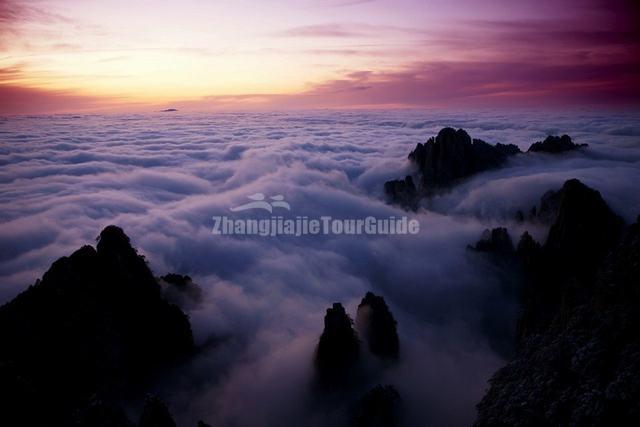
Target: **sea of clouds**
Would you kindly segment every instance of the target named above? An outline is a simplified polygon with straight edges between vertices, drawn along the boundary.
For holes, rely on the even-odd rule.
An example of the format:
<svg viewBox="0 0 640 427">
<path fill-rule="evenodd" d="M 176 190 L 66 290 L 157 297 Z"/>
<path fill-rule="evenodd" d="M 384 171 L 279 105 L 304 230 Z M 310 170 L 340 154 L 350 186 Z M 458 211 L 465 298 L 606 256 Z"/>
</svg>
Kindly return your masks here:
<svg viewBox="0 0 640 427">
<path fill-rule="evenodd" d="M 382 371 L 371 381 L 396 385 L 413 425 L 469 425 L 491 374 L 506 361 L 518 306 L 488 261 L 464 248 L 478 239 L 485 228 L 505 225 L 516 239 L 525 228 L 543 240 L 546 230 L 513 221 L 518 209 L 528 211 L 546 190 L 559 188 L 567 178 L 577 178 L 600 191 L 612 208 L 630 222 L 640 213 L 640 115 L 636 113 L 560 112 L 523 112 L 467 114 L 421 111 L 319 111 L 302 113 L 172 114 L 11 117 L 0 120 L 0 303 L 4 303 L 39 278 L 53 261 L 94 240 L 102 228 L 111 223 L 122 227 L 158 276 L 171 272 L 189 274 L 204 290 L 204 300 L 188 307 L 200 353 L 189 365 L 167 377 L 157 387 L 181 425 L 194 425 L 200 417 L 217 426 L 324 425 L 328 415 L 312 404 L 313 352 L 322 328 L 325 309 L 339 300 L 353 317 L 359 301 L 369 289 L 385 298 L 397 320 L 402 351 L 400 363 Z M 409 215 L 421 222 L 420 234 L 400 236 L 330 236 L 274 237 L 211 235 L 212 215 L 236 215 L 228 209 L 246 203 L 248 194 L 284 195 L 293 215 L 351 218 L 400 216 L 406 213 L 383 202 L 383 182 L 412 173 L 406 154 L 444 126 L 464 127 L 471 136 L 492 143 L 515 143 L 522 149 L 550 134 L 570 134 L 576 142 L 591 144 L 586 151 L 557 156 L 534 154 L 515 157 L 502 169 L 479 174 L 447 193 L 424 203 L 420 211 Z M 266 211 L 237 214 L 255 218 L 269 217 Z"/>
</svg>

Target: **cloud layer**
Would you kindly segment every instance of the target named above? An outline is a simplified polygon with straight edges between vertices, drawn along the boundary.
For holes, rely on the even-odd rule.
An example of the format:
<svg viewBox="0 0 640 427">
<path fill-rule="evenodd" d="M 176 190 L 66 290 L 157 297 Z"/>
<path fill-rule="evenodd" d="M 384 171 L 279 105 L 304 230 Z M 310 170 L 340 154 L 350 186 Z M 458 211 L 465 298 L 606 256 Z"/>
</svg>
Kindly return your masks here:
<svg viewBox="0 0 640 427">
<path fill-rule="evenodd" d="M 513 221 L 516 210 L 531 208 L 546 189 L 559 188 L 565 179 L 576 177 L 601 191 L 612 207 L 629 221 L 640 212 L 640 197 L 633 184 L 640 181 L 640 130 L 637 113 L 494 113 L 472 114 L 409 111 L 377 112 L 332 112 L 243 114 L 166 114 L 103 116 L 42 116 L 9 118 L 0 120 L 0 301 L 5 302 L 37 279 L 54 260 L 93 240 L 103 227 L 112 223 L 123 227 L 158 275 L 172 272 L 188 274 L 204 289 L 204 301 L 189 311 L 198 342 L 206 348 L 198 358 L 158 387 L 181 422 L 193 425 L 200 417 L 215 425 L 326 425 L 326 414 L 311 405 L 312 356 L 322 325 L 325 308 L 340 300 L 351 314 L 369 289 L 385 297 L 399 324 L 401 364 L 385 371 L 375 380 L 397 385 L 415 425 L 469 425 L 488 378 L 504 361 L 494 344 L 509 333 L 490 325 L 512 325 L 517 308 L 483 259 L 464 250 L 488 226 L 507 225 L 515 236 L 524 229 Z M 212 236 L 212 215 L 262 215 L 258 213 L 231 214 L 229 208 L 246 202 L 250 194 L 285 195 L 294 215 L 352 217 L 403 215 L 401 211 L 382 202 L 382 183 L 411 171 L 406 153 L 444 126 L 464 127 L 472 136 L 494 143 L 515 143 L 524 149 L 549 134 L 568 133 L 579 143 L 590 143 L 588 151 L 559 157 L 529 155 L 516 158 L 503 169 L 480 174 L 448 193 L 426 203 L 416 215 L 422 230 L 417 236 L 318 236 L 302 238 L 275 238 Z M 545 230 L 531 229 L 540 238 Z"/>
</svg>

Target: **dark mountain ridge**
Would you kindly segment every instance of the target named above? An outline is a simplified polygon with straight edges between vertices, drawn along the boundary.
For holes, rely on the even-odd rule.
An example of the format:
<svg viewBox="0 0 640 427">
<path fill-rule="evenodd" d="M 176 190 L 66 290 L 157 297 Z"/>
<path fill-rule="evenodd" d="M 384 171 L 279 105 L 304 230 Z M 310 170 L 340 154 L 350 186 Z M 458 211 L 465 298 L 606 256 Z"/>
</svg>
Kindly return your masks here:
<svg viewBox="0 0 640 427">
<path fill-rule="evenodd" d="M 68 257 L 62 257 L 53 264 L 40 281 L 0 308 L 0 340 L 3 349 L 0 355 L 0 399 L 2 424 L 14 426 L 55 426 L 84 425 L 85 412 L 99 412 L 123 399 L 141 394 L 150 380 L 162 370 L 172 366 L 190 355 L 195 349 L 189 320 L 181 310 L 164 299 L 158 284 L 144 260 L 131 245 L 128 237 L 117 226 L 108 226 L 99 234 L 97 248 L 84 246 Z"/>
<path fill-rule="evenodd" d="M 420 199 L 442 192 L 461 181 L 481 172 L 498 168 L 504 165 L 509 157 L 522 154 L 521 150 L 514 144 L 500 144 L 492 145 L 479 139 L 472 139 L 465 130 L 446 127 L 440 130 L 436 136 L 431 138 L 425 143 L 418 143 L 415 149 L 409 153 L 408 158 L 417 169 L 418 185 L 414 184 L 413 177 L 408 176 L 403 180 L 392 180 L 385 182 L 384 191 L 388 201 L 409 210 L 417 210 Z M 532 144 L 528 151 L 532 153 L 542 153 L 557 154 L 586 147 L 588 144 L 575 144 L 567 134 L 560 137 L 550 135 L 543 141 Z"/>
<path fill-rule="evenodd" d="M 637 309 L 640 299 L 640 218 L 633 224 L 625 228 L 622 219 L 612 212 L 599 193 L 576 180 L 568 180 L 555 196 L 558 200 L 547 239 L 542 245 L 534 241 L 528 233 L 523 234 L 514 253 L 524 278 L 522 293 L 522 313 L 517 326 L 517 352 L 514 358 L 490 379 L 491 387 L 478 406 L 477 426 L 578 426 L 638 425 L 640 421 L 640 356 L 640 316 Z"/>
</svg>

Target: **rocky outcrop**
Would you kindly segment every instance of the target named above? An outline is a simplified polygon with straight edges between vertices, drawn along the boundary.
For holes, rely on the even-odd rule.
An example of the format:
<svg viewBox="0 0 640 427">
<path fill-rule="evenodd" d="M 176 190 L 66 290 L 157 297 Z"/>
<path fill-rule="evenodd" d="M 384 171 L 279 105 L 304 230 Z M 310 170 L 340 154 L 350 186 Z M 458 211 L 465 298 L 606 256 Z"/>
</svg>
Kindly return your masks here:
<svg viewBox="0 0 640 427">
<path fill-rule="evenodd" d="M 535 219 L 539 222 L 545 225 L 550 225 L 554 223 L 560 206 L 560 202 L 562 198 L 562 192 L 560 191 L 548 190 L 541 198 L 539 208 L 536 212 L 535 206 L 533 212 L 535 215 Z"/>
<path fill-rule="evenodd" d="M 454 185 L 460 181 L 481 172 L 501 167 L 509 157 L 522 153 L 515 144 L 500 144 L 492 145 L 478 139 L 472 139 L 464 129 L 443 128 L 436 137 L 431 137 L 425 144 L 419 143 L 407 157 L 416 168 L 418 182 L 416 187 L 410 175 L 403 180 L 386 181 L 384 188 L 385 194 L 388 201 L 409 210 L 416 210 L 422 197 L 429 197 Z M 587 144 L 575 144 L 567 134 L 560 136 L 549 136 L 543 141 L 539 141 L 531 145 L 527 152 L 535 153 L 539 152 L 555 154 L 587 147 Z M 542 222 L 552 223 L 545 208 L 541 208 L 545 211 L 538 215 L 535 208 L 529 214 L 529 219 L 539 218 Z M 519 210 L 516 217 L 523 222 L 526 215 Z"/>
<path fill-rule="evenodd" d="M 640 220 L 629 227 L 621 239 L 622 220 L 611 211 L 598 192 L 575 180 L 568 180 L 561 189 L 556 217 L 544 245 L 539 245 L 526 232 L 515 249 L 525 276 L 522 317 L 518 326 L 518 349 L 515 358 L 490 380 L 491 387 L 478 406 L 477 426 L 512 426 L 637 425 L 640 420 L 640 337 L 637 333 L 640 323 L 637 307 L 640 302 Z"/>
<path fill-rule="evenodd" d="M 174 273 L 171 273 L 161 277 L 158 281 L 161 287 L 164 297 L 169 301 L 184 309 L 188 309 L 193 308 L 200 304 L 204 298 L 202 289 L 198 284 L 194 283 L 191 277 L 187 275 L 182 275 Z"/>
<path fill-rule="evenodd" d="M 315 363 L 318 376 L 319 385 L 323 388 L 330 389 L 339 389 L 349 384 L 353 378 L 352 368 L 356 367 L 360 354 L 360 347 L 356 332 L 353 328 L 352 321 L 340 303 L 334 303 L 332 307 L 327 309 L 324 321 L 324 329 L 320 337 L 316 353 Z"/>
<path fill-rule="evenodd" d="M 323 331 L 319 341 L 315 357 L 316 375 L 316 387 L 318 402 L 325 405 L 323 409 L 334 413 L 337 417 L 350 425 L 361 427 L 392 427 L 400 425 L 400 395 L 394 387 L 389 385 L 377 385 L 362 397 L 361 393 L 369 388 L 387 365 L 363 363 L 362 353 L 368 349 L 374 355 L 385 361 L 393 360 L 398 357 L 399 343 L 396 327 L 396 323 L 383 298 L 368 291 L 358 307 L 356 324 L 367 344 L 364 349 L 360 349 L 360 341 L 349 316 L 340 303 L 335 303 L 326 312 Z"/>
<path fill-rule="evenodd" d="M 489 253 L 500 257 L 511 256 L 515 251 L 513 242 L 506 228 L 502 227 L 498 227 L 491 230 L 485 230 L 479 241 L 474 245 L 469 245 L 468 248 L 475 251 Z"/>
<path fill-rule="evenodd" d="M 520 153 L 519 148 L 512 144 L 507 145 L 503 144 L 491 145 L 479 139 L 471 139 L 467 132 L 461 129 L 443 128 L 436 137 L 432 137 L 424 144 L 418 143 L 415 149 L 409 154 L 408 158 L 417 168 L 419 180 L 417 188 L 414 184 L 413 179 L 409 176 L 402 180 L 394 180 L 385 182 L 385 194 L 389 202 L 402 206 L 407 209 L 416 211 L 420 197 L 431 195 L 479 172 L 499 167 L 505 162 L 508 157 Z"/>
<path fill-rule="evenodd" d="M 520 263 L 520 265 L 526 277 L 532 277 L 536 272 L 535 267 L 540 264 L 540 261 L 542 249 L 541 245 L 536 241 L 533 238 L 526 230 L 521 236 L 516 248 L 516 256 Z"/>
<path fill-rule="evenodd" d="M 149 396 L 146 400 L 138 425 L 138 427 L 176 427 L 176 424 L 165 403 L 155 396 Z"/>
<path fill-rule="evenodd" d="M 99 235 L 97 249 L 86 245 L 69 256 L 58 259 L 39 281 L 0 309 L 0 341 L 3 347 L 0 356 L 0 400 L 5 408 L 0 415 L 0 423 L 4 425 L 72 425 L 74 415 L 88 409 L 96 398 L 102 402 L 95 410 L 106 411 L 112 401 L 141 392 L 148 381 L 161 370 L 181 360 L 193 351 L 194 343 L 188 318 L 178 307 L 169 303 L 162 297 L 160 287 L 142 256 L 138 255 L 123 230 L 115 226 L 108 226 Z"/>
<path fill-rule="evenodd" d="M 530 210 L 528 218 L 529 222 L 536 222 L 544 225 L 549 226 L 555 222 L 563 192 L 556 190 L 549 190 L 541 197 L 539 206 L 533 206 Z"/>
<path fill-rule="evenodd" d="M 562 264 L 562 268 L 570 273 L 577 274 L 585 273 L 591 275 L 594 269 L 617 241 L 624 226 L 623 220 L 612 211 L 602 198 L 599 192 L 588 187 L 576 179 L 572 179 L 565 182 L 561 190 L 556 219 L 550 229 L 544 248 L 549 255 Z"/>
<path fill-rule="evenodd" d="M 401 425 L 401 400 L 400 395 L 396 389 L 390 385 L 377 385 L 367 393 L 358 403 L 352 423 L 353 427 L 395 427 Z"/>
<path fill-rule="evenodd" d="M 320 384 L 333 388 L 338 388 L 346 386 L 353 380 L 363 380 L 366 375 L 358 369 L 358 364 L 361 354 L 360 341 L 351 319 L 340 303 L 334 303 L 332 307 L 327 309 L 324 321 L 324 328 L 317 347 L 315 362 Z M 396 322 L 383 297 L 368 292 L 358 306 L 356 320 L 357 329 L 364 340 L 370 353 L 384 360 L 393 360 L 398 358 L 400 348 Z"/>
<path fill-rule="evenodd" d="M 397 323 L 389 309 L 383 297 L 376 295 L 368 291 L 366 295 L 362 300 L 357 309 L 356 324 L 358 330 L 368 345 L 369 351 L 373 354 L 384 359 L 397 359 L 399 354 L 399 340 L 397 332 Z"/>
<path fill-rule="evenodd" d="M 411 176 L 407 175 L 404 180 L 395 180 L 387 181 L 384 186 L 384 192 L 389 202 L 400 205 L 402 207 L 408 210 L 416 211 L 418 207 L 419 197 L 416 187 Z"/>
<path fill-rule="evenodd" d="M 556 154 L 588 147 L 588 144 L 575 144 L 568 135 L 556 136 L 549 135 L 544 141 L 538 141 L 531 145 L 527 152 L 539 152 Z"/>
<path fill-rule="evenodd" d="M 468 245 L 467 249 L 473 254 L 476 259 L 483 260 L 478 267 L 484 270 L 484 274 L 493 276 L 495 280 L 491 281 L 482 299 L 478 301 L 479 312 L 478 327 L 492 349 L 498 354 L 506 358 L 514 355 L 515 329 L 517 314 L 510 304 L 517 302 L 522 287 L 514 245 L 507 228 L 499 227 L 491 230 L 485 230 L 480 239 L 475 245 Z M 505 304 L 505 300 L 511 303 Z"/>
<path fill-rule="evenodd" d="M 541 198 L 538 206 L 534 206 L 530 208 L 527 218 L 522 211 L 518 211 L 516 215 L 517 222 L 522 222 L 526 220 L 533 223 L 538 223 L 547 226 L 549 226 L 555 222 L 560 202 L 562 195 L 561 191 L 555 190 L 548 190 Z"/>
<path fill-rule="evenodd" d="M 473 139 L 463 129 L 443 128 L 436 137 L 431 138 L 424 144 L 419 143 L 414 150 L 408 156 L 411 161 L 417 165 L 420 176 L 420 189 L 422 193 L 429 194 L 449 186 L 461 179 L 466 178 L 476 173 L 501 166 L 509 156 L 519 152 L 518 148 L 513 145 L 505 145 L 493 146 L 481 140 Z"/>
<path fill-rule="evenodd" d="M 74 417 L 74 422 L 73 426 L 80 427 L 136 427 L 136 425 L 129 420 L 126 413 L 119 405 L 102 401 L 96 398 L 90 401 L 88 405 L 77 412 Z"/>
<path fill-rule="evenodd" d="M 527 256 L 528 268 L 525 277 L 523 314 L 518 325 L 518 337 L 523 338 L 539 330 L 543 330 L 556 318 L 563 315 L 562 307 L 573 306 L 590 297 L 597 270 L 620 237 L 624 225 L 622 219 L 611 210 L 598 192 L 573 179 L 568 181 L 552 196 L 557 199 L 557 211 L 554 215 L 555 221 L 550 227 L 547 239 L 540 249 L 530 248 Z"/>
</svg>

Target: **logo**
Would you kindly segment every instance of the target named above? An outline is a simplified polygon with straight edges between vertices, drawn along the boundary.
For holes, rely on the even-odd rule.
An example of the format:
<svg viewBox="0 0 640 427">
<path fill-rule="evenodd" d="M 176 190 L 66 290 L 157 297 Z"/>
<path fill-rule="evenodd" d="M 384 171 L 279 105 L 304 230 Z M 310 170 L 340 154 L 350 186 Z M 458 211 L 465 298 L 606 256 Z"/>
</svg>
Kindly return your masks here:
<svg viewBox="0 0 640 427">
<path fill-rule="evenodd" d="M 383 218 L 378 218 L 371 216 L 344 218 L 334 218 L 330 216 L 311 217 L 306 215 L 290 216 L 285 217 L 273 213 L 278 208 L 291 211 L 291 207 L 282 194 L 278 194 L 267 198 L 263 193 L 256 193 L 245 197 L 252 201 L 241 205 L 229 208 L 230 212 L 238 212 L 254 210 L 264 210 L 272 215 L 268 218 L 236 218 L 225 216 L 213 216 L 212 234 L 217 235 L 256 236 L 266 237 L 287 236 L 297 237 L 311 235 L 414 235 L 420 232 L 420 225 L 417 219 L 404 216 L 399 217 L 391 216 Z"/>
<path fill-rule="evenodd" d="M 264 193 L 256 193 L 246 197 L 253 201 L 239 206 L 230 208 L 230 211 L 235 212 L 256 209 L 262 209 L 272 213 L 274 208 L 282 208 L 291 211 L 291 208 L 288 202 L 286 202 L 284 196 L 280 194 L 270 197 L 271 202 L 266 201 Z"/>
</svg>

